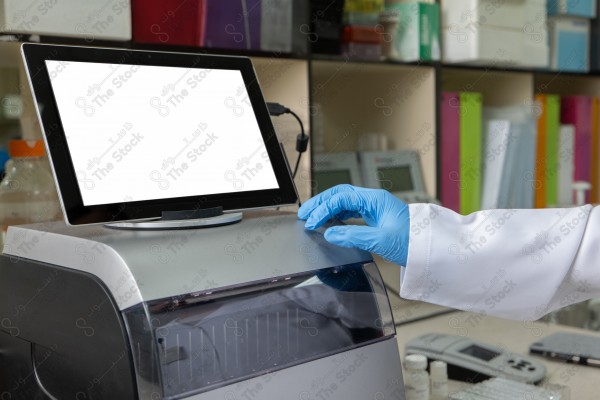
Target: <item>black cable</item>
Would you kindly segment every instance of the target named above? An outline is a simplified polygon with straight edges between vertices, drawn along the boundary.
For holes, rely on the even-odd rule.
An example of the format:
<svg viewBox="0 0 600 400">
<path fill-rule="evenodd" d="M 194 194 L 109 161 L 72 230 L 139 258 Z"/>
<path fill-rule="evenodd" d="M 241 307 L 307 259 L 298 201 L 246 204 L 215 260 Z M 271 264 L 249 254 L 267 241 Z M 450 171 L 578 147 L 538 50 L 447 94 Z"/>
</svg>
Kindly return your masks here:
<svg viewBox="0 0 600 400">
<path fill-rule="evenodd" d="M 299 124 L 301 129 L 301 134 L 302 136 L 306 136 L 306 133 L 305 135 L 303 124 L 301 120 L 297 114 L 291 110 L 289 109 L 287 109 L 287 113 L 288 113 L 295 117 Z"/>
<path fill-rule="evenodd" d="M 297 157 L 295 166 L 292 173 L 292 178 L 295 179 L 296 174 L 299 167 L 300 162 L 302 153 L 299 153 Z"/>
<path fill-rule="evenodd" d="M 463 310 L 453 309 L 448 309 L 450 310 L 445 310 L 432 313 L 426 315 L 403 321 L 396 323 L 395 324 L 396 327 L 413 323 L 432 318 L 440 316 L 457 312 L 461 312 Z"/>
<path fill-rule="evenodd" d="M 301 158 L 302 153 L 306 151 L 308 147 L 309 137 L 306 135 L 302 121 L 298 115 L 294 112 L 288 108 L 278 103 L 273 103 L 270 102 L 266 103 L 270 116 L 279 116 L 287 113 L 292 115 L 298 122 L 300 126 L 301 132 L 297 137 L 296 142 L 296 151 L 298 152 L 298 156 L 292 173 L 292 179 L 294 179 L 297 173 L 299 166 Z"/>
<path fill-rule="evenodd" d="M 301 159 L 302 153 L 306 151 L 308 143 L 308 137 L 305 133 L 302 121 L 296 113 L 290 110 L 288 112 L 295 117 L 298 122 L 300 126 L 301 130 L 300 136 L 297 138 L 296 147 L 298 154 L 295 166 L 293 170 L 292 177 L 294 179 L 297 173 Z"/>
</svg>

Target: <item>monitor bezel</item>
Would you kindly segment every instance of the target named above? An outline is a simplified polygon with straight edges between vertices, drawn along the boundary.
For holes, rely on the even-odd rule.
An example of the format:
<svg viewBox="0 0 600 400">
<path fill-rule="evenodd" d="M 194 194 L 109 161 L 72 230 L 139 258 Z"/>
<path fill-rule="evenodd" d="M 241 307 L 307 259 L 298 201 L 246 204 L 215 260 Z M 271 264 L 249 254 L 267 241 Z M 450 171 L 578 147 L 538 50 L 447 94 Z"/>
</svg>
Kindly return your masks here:
<svg viewBox="0 0 600 400">
<path fill-rule="evenodd" d="M 193 53 L 164 52 L 106 48 L 39 44 L 25 43 L 21 49 L 40 124 L 66 222 L 71 225 L 77 225 L 161 218 L 162 211 L 179 211 L 221 207 L 225 212 L 297 204 L 298 197 L 288 164 L 274 129 L 252 62 L 249 57 L 213 55 Z M 46 66 L 46 60 L 160 66 L 191 68 L 216 68 L 240 71 L 242 75 L 279 187 L 274 189 L 191 196 L 185 197 L 94 205 L 84 205 L 77 178 L 51 85 L 50 74 Z"/>
</svg>

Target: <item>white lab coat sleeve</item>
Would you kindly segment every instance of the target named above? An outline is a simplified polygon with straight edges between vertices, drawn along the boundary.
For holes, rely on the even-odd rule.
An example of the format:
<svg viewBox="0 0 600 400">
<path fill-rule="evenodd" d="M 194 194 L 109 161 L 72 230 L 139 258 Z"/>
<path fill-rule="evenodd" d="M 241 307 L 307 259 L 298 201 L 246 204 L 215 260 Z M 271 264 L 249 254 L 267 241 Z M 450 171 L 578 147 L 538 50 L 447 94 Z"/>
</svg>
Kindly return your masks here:
<svg viewBox="0 0 600 400">
<path fill-rule="evenodd" d="M 410 204 L 410 235 L 407 265 L 401 272 L 401 294 L 404 298 L 419 300 L 465 310 L 513 319 L 534 320 L 553 310 L 594 297 L 600 297 L 600 207 L 582 206 L 578 208 L 521 210 L 486 210 L 463 216 L 451 210 L 433 204 Z"/>
</svg>

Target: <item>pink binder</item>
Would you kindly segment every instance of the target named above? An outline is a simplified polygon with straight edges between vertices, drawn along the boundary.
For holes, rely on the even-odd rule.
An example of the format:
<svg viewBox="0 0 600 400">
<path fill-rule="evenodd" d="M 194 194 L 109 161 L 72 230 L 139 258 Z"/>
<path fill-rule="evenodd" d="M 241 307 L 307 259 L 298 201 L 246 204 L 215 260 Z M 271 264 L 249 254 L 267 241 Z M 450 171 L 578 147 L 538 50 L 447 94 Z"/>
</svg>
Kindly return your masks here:
<svg viewBox="0 0 600 400">
<path fill-rule="evenodd" d="M 573 181 L 582 181 L 591 182 L 591 158 L 592 130 L 592 98 L 587 96 L 564 96 L 561 102 L 561 124 L 570 124 L 575 126 L 574 171 Z M 586 196 L 586 202 L 589 202 L 589 191 Z"/>
<path fill-rule="evenodd" d="M 441 132 L 440 137 L 441 153 L 440 160 L 441 164 L 439 180 L 440 180 L 440 200 L 443 206 L 460 213 L 460 123 L 460 100 L 459 93 L 453 92 L 446 92 L 441 94 Z"/>
</svg>

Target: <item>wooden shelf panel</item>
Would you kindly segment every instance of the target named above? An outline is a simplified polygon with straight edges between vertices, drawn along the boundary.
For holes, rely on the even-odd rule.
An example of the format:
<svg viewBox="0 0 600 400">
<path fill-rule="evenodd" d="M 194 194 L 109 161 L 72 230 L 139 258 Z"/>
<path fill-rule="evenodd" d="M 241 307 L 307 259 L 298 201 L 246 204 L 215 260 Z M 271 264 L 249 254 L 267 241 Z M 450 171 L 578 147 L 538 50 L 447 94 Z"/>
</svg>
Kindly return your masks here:
<svg viewBox="0 0 600 400">
<path fill-rule="evenodd" d="M 465 69 L 446 69 L 441 72 L 441 91 L 466 91 L 483 93 L 483 105 L 497 107 L 524 104 L 530 104 L 533 97 L 533 85 L 534 77 L 532 74 L 523 72 L 506 72 L 491 70 Z"/>
<path fill-rule="evenodd" d="M 553 74 L 550 73 L 546 74 L 538 74 L 535 78 L 535 92 L 537 93 L 567 95 L 577 95 L 600 96 L 600 76 L 579 76 L 572 74 L 566 74 L 555 73 Z"/>
<path fill-rule="evenodd" d="M 357 151 L 359 136 L 368 133 L 383 133 L 388 137 L 388 149 L 416 149 L 420 154 L 426 189 L 429 194 L 435 195 L 436 166 L 435 153 L 435 71 L 433 67 L 326 61 L 311 61 L 312 87 L 313 102 L 320 104 L 324 147 L 326 152 Z"/>
<path fill-rule="evenodd" d="M 0 67 L 6 67 L 17 68 L 21 61 L 20 48 L 21 43 L 17 42 L 6 42 L 0 41 Z"/>
</svg>

